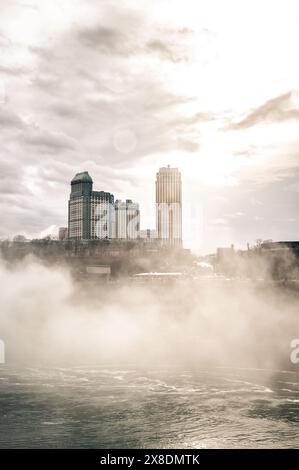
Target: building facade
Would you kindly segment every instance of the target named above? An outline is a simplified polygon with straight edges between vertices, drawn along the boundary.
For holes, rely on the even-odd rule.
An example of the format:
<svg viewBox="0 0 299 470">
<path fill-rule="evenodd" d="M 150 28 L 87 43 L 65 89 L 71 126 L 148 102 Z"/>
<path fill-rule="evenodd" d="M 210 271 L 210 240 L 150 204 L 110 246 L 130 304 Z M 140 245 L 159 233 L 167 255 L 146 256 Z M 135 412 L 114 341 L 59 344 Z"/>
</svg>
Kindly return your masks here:
<svg viewBox="0 0 299 470">
<path fill-rule="evenodd" d="M 177 168 L 172 168 L 168 165 L 167 167 L 160 168 L 156 176 L 156 226 L 157 238 L 158 238 L 167 244 L 176 245 L 182 245 L 182 191 L 181 174 Z"/>
<path fill-rule="evenodd" d="M 68 207 L 68 238 L 77 240 L 100 239 L 114 238 L 115 222 L 114 196 L 111 193 L 102 191 L 93 191 L 93 182 L 87 171 L 75 174 L 71 182 L 71 192 Z"/>
<path fill-rule="evenodd" d="M 157 239 L 157 234 L 156 230 L 150 229 L 142 229 L 144 230 L 140 230 L 140 238 L 147 241 L 151 241 Z"/>
<path fill-rule="evenodd" d="M 139 238 L 140 234 L 140 215 L 139 204 L 134 202 L 131 200 L 126 200 L 125 202 L 120 200 L 115 200 L 115 237 L 119 239 L 135 239 Z"/>
<path fill-rule="evenodd" d="M 68 228 L 66 227 L 60 227 L 58 233 L 58 239 L 61 241 L 66 240 L 68 237 Z"/>
</svg>

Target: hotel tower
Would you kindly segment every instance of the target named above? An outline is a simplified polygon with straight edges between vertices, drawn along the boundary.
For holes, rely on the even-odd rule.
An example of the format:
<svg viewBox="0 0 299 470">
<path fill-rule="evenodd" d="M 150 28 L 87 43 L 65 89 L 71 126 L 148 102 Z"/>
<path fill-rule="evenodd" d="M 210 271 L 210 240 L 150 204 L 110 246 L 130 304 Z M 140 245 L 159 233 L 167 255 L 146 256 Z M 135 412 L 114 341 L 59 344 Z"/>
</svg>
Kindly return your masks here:
<svg viewBox="0 0 299 470">
<path fill-rule="evenodd" d="M 168 165 L 167 167 L 160 168 L 156 176 L 156 221 L 157 237 L 166 244 L 175 245 L 182 245 L 182 191 L 181 174 L 177 168 L 172 168 Z"/>
<path fill-rule="evenodd" d="M 68 237 L 75 240 L 102 239 L 114 238 L 115 220 L 114 197 L 111 193 L 102 191 L 93 191 L 93 182 L 88 172 L 84 171 L 75 175 L 71 182 L 71 191 L 68 209 Z"/>
</svg>

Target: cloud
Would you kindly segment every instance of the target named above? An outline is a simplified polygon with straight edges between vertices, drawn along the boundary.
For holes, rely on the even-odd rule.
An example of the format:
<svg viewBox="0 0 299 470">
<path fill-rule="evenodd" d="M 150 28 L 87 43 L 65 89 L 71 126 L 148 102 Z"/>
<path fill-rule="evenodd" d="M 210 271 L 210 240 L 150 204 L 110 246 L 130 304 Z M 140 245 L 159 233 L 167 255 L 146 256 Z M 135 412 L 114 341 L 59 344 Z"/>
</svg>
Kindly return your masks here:
<svg viewBox="0 0 299 470">
<path fill-rule="evenodd" d="M 25 67 L 15 66 L 11 65 L 11 66 L 0 65 L 0 75 L 3 74 L 3 75 L 14 76 L 17 74 L 17 75 L 26 74 L 27 71 Z"/>
<path fill-rule="evenodd" d="M 95 26 L 97 27 L 80 29 L 77 33 L 77 37 L 80 42 L 85 46 L 101 51 L 103 53 L 108 54 L 127 55 L 134 52 L 134 48 L 131 48 L 129 38 L 124 34 L 119 31 L 112 28 L 107 27 L 100 25 Z"/>
<path fill-rule="evenodd" d="M 200 144 L 196 140 L 192 140 L 192 138 L 188 139 L 178 139 L 177 142 L 177 147 L 180 151 L 181 150 L 191 153 L 195 153 L 198 152 L 200 148 Z"/>
<path fill-rule="evenodd" d="M 24 123 L 20 117 L 15 113 L 3 106 L 0 106 L 0 132 L 5 128 L 9 128 L 20 129 L 24 127 Z"/>
<path fill-rule="evenodd" d="M 9 46 L 10 44 L 11 46 L 11 42 L 7 37 L 7 36 L 0 32 L 0 48 L 5 48 Z"/>
<path fill-rule="evenodd" d="M 290 91 L 271 99 L 267 101 L 262 105 L 253 109 L 249 112 L 245 118 L 235 123 L 230 124 L 228 128 L 236 130 L 245 129 L 251 127 L 260 123 L 279 122 L 286 121 L 292 119 L 299 119 L 299 107 L 294 107 L 292 100 L 294 96 L 294 92 Z"/>
<path fill-rule="evenodd" d="M 186 61 L 188 60 L 188 46 L 185 42 L 185 38 L 190 36 L 194 32 L 188 28 L 173 29 L 175 28 L 162 28 L 157 24 L 153 24 L 149 23 L 147 18 L 139 12 L 133 10 L 129 10 L 119 8 L 118 10 L 106 8 L 104 18 L 99 22 L 95 24 L 86 26 L 74 27 L 72 33 L 80 45 L 98 52 L 104 55 L 124 57 L 126 58 L 136 56 L 140 57 L 148 55 L 158 56 L 162 60 L 169 61 L 175 63 Z"/>
<path fill-rule="evenodd" d="M 21 194 L 25 189 L 22 182 L 22 169 L 16 160 L 12 155 L 9 155 L 10 158 L 8 160 L 8 153 L 2 149 L 0 156 L 0 165 L 1 183 L 0 188 L 1 198 L 6 195 L 10 195 Z"/>
<path fill-rule="evenodd" d="M 65 150 L 74 150 L 76 145 L 76 141 L 68 136 L 62 133 L 56 132 L 49 132 L 45 130 L 35 129 L 30 130 L 32 131 L 24 133 L 24 142 L 29 146 L 34 147 L 38 147 L 39 151 L 50 152 L 57 152 Z"/>
<path fill-rule="evenodd" d="M 154 39 L 149 41 L 146 46 L 146 50 L 150 52 L 157 53 L 162 59 L 167 60 L 171 62 L 176 63 L 184 61 L 188 61 L 188 56 L 183 54 L 185 52 L 180 53 L 179 49 L 172 44 L 171 44 L 159 39 Z"/>
</svg>

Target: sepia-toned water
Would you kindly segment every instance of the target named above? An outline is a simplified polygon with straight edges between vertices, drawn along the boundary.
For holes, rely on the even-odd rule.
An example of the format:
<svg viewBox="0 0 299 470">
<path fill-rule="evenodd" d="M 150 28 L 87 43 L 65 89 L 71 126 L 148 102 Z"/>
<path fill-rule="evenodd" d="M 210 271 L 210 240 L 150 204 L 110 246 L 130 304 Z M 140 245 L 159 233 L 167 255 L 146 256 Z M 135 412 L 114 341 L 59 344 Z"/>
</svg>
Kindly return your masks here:
<svg viewBox="0 0 299 470">
<path fill-rule="evenodd" d="M 169 367 L 143 370 L 130 367 L 119 370 L 113 367 L 88 367 L 37 369 L 32 368 L 16 369 L 0 366 L 0 448 L 195 448 L 228 448 L 237 447 L 282 448 L 299 447 L 299 373 L 295 372 L 227 368 L 180 370 Z"/>
</svg>

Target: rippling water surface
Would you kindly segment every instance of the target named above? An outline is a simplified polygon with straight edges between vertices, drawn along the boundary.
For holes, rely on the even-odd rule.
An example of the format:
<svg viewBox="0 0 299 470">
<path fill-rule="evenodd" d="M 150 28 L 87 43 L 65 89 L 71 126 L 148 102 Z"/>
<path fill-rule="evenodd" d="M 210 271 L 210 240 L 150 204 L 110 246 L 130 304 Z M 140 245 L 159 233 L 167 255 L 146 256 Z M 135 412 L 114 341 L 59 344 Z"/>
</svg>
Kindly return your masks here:
<svg viewBox="0 0 299 470">
<path fill-rule="evenodd" d="M 6 367 L 0 367 L 0 447 L 93 448 L 136 448 L 179 447 L 183 448 L 270 447 L 299 447 L 299 374 L 294 372 L 239 369 L 182 370 L 178 371 L 171 368 L 164 368 L 143 370 L 131 368 L 120 370 L 108 367 L 104 368 L 87 367 L 44 369 L 14 369 Z"/>
</svg>

